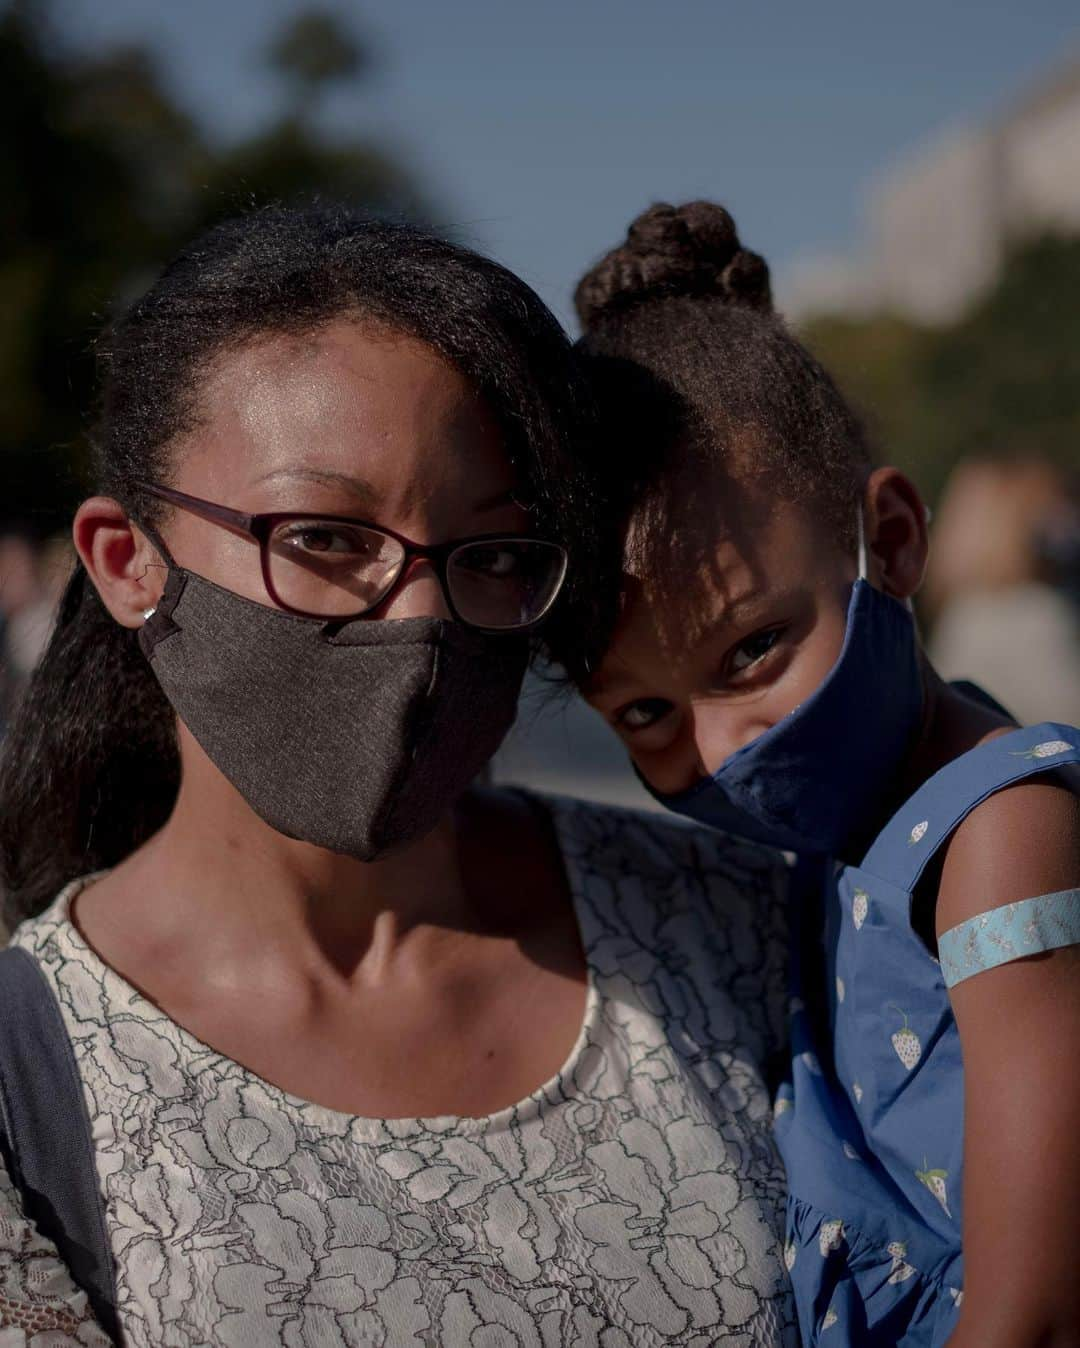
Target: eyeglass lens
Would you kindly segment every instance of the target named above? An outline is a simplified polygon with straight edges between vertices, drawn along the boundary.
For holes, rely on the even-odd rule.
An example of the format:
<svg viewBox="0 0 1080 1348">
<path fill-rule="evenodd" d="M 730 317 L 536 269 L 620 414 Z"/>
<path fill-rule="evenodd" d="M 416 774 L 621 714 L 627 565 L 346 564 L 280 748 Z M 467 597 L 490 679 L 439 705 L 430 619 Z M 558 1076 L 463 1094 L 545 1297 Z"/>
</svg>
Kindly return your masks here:
<svg viewBox="0 0 1080 1348">
<path fill-rule="evenodd" d="M 269 580 L 279 602 L 302 612 L 330 618 L 356 616 L 376 606 L 391 591 L 405 563 L 406 550 L 398 540 L 369 527 L 313 518 L 280 522 L 270 536 L 268 550 Z M 447 589 L 461 621 L 491 630 L 527 626 L 542 617 L 558 593 L 565 569 L 565 555 L 560 547 L 538 540 L 507 538 L 464 543 L 449 555 L 446 570 Z"/>
<path fill-rule="evenodd" d="M 522 539 L 495 539 L 463 545 L 451 554 L 447 566 L 447 584 L 455 607 L 463 620 L 476 626 L 494 629 L 526 626 L 543 616 L 558 592 L 566 565 L 562 549 L 545 542 Z"/>
<path fill-rule="evenodd" d="M 396 539 L 362 526 L 312 519 L 284 521 L 275 527 L 270 537 L 268 551 L 270 580 L 278 600 L 289 607 L 319 616 L 348 618 L 376 605 L 390 591 L 405 561 L 405 549 Z"/>
</svg>

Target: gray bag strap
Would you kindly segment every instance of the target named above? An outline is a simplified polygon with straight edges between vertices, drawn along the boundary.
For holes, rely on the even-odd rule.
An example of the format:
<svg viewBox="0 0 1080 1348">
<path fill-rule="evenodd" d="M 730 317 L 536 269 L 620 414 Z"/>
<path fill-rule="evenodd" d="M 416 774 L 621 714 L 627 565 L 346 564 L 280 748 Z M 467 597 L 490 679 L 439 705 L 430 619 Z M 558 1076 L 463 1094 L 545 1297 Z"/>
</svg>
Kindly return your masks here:
<svg viewBox="0 0 1080 1348">
<path fill-rule="evenodd" d="M 116 1311 L 115 1271 L 106 1231 L 104 1202 L 98 1186 L 90 1121 L 73 1049 L 51 986 L 35 958 L 19 946 L 0 950 L 0 1149 L 28 1216 L 40 1232 L 54 1243 L 77 1285 L 86 1293 L 100 1327 L 117 1343 L 122 1343 Z"/>
</svg>

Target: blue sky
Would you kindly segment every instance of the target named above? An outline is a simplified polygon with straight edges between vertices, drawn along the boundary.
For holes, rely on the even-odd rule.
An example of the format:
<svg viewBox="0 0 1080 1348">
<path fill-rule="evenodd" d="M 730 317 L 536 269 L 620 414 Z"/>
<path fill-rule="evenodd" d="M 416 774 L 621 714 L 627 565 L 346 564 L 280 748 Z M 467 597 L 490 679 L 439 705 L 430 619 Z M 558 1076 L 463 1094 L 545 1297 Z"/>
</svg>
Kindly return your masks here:
<svg viewBox="0 0 1080 1348">
<path fill-rule="evenodd" d="M 585 264 L 620 238 L 629 219 L 650 200 L 712 196 L 732 208 L 745 241 L 764 252 L 780 278 L 802 257 L 851 248 L 859 238 L 860 196 L 873 179 L 947 126 L 994 115 L 1041 74 L 1080 49 L 1080 14 L 1074 0 L 909 0 L 905 3 L 760 0 L 754 5 L 713 0 L 382 0 L 365 5 L 335 0 L 377 52 L 374 75 L 335 97 L 325 111 L 334 128 L 377 136 L 394 146 L 436 202 L 446 225 L 525 275 L 568 322 L 573 284 Z M 278 90 L 259 64 L 259 52 L 279 22 L 302 6 L 286 0 L 56 0 L 57 23 L 70 42 L 87 44 L 142 38 L 157 51 L 171 84 L 188 107 L 223 138 L 249 131 L 274 110 Z"/>
</svg>

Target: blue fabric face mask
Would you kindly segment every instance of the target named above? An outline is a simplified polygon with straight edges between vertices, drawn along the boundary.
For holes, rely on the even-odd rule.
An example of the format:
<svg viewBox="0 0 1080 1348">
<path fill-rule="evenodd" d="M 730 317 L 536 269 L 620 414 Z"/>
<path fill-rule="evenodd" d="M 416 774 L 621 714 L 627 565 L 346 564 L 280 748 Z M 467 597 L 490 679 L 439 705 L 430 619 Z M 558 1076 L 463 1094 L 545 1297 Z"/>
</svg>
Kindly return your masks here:
<svg viewBox="0 0 1080 1348">
<path fill-rule="evenodd" d="M 846 841 L 869 826 L 889 793 L 891 782 L 918 727 L 923 708 L 923 684 L 914 619 L 910 607 L 873 587 L 865 577 L 865 558 L 860 555 L 860 575 L 851 592 L 844 643 L 838 661 L 815 693 L 770 729 L 731 755 L 713 774 L 682 793 L 665 794 L 646 787 L 664 807 L 703 824 L 770 845 L 803 853 L 837 854 Z"/>
</svg>

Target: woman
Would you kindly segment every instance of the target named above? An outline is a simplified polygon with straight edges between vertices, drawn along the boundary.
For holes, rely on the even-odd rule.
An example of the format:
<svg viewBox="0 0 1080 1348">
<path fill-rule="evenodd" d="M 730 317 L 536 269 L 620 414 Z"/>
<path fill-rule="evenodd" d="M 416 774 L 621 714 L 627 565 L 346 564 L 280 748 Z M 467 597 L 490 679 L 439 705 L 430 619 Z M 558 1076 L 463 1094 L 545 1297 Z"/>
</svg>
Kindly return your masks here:
<svg viewBox="0 0 1080 1348">
<path fill-rule="evenodd" d="M 469 788 L 512 720 L 530 632 L 550 608 L 564 574 L 560 540 L 581 526 L 569 463 L 579 420 L 566 338 L 530 290 L 494 264 L 425 235 L 331 211 L 255 214 L 193 244 L 116 327 L 106 345 L 99 494 L 80 507 L 73 531 L 81 563 L 6 760 L 0 814 L 15 945 L 45 975 L 75 1049 L 113 1282 L 84 1293 L 39 1230 L 9 1175 L 0 1186 L 0 1328 L 50 1331 L 47 1343 L 105 1343 L 103 1323 L 130 1344 L 581 1344 L 786 1342 L 791 1321 L 776 1224 L 783 1182 L 772 1146 L 764 1071 L 783 1016 L 782 870 L 769 855 L 620 811 Z"/>
</svg>

